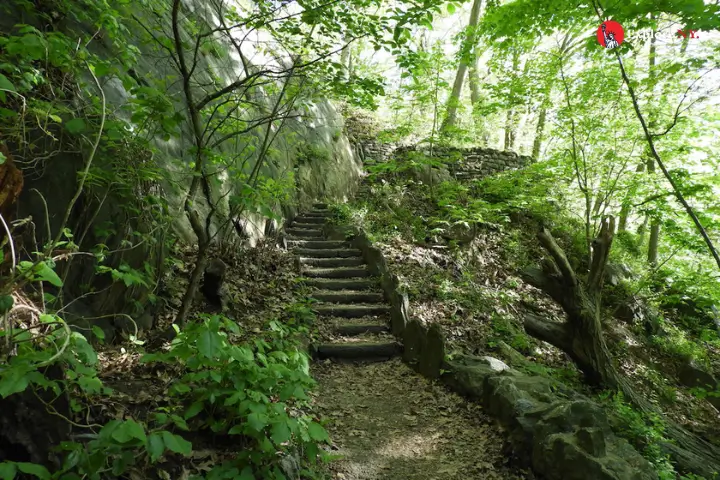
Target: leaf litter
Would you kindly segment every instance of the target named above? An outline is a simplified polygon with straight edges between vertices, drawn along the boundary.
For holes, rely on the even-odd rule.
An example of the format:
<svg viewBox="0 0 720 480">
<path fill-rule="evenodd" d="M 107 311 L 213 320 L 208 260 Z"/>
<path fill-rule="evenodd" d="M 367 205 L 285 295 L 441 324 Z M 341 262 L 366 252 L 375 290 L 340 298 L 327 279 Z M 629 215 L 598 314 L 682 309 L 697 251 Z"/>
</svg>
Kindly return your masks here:
<svg viewBox="0 0 720 480">
<path fill-rule="evenodd" d="M 504 437 L 501 429 L 493 424 L 480 407 L 448 391 L 442 386 L 418 375 L 397 358 L 388 362 L 364 364 L 336 363 L 325 362 L 313 366 L 313 374 L 319 384 L 314 400 L 319 412 L 328 420 L 327 428 L 333 441 L 330 453 L 340 457 L 337 461 L 330 464 L 328 474 L 332 479 L 349 480 L 417 480 L 520 479 L 533 478 L 530 473 L 515 467 L 504 451 Z"/>
</svg>

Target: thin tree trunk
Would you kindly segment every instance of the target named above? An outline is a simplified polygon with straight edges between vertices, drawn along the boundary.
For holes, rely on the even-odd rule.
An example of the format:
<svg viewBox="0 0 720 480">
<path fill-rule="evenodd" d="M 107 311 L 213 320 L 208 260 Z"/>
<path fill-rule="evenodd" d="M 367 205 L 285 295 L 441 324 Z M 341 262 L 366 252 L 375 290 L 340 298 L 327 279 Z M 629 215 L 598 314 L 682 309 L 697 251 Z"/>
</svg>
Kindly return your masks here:
<svg viewBox="0 0 720 480">
<path fill-rule="evenodd" d="M 539 241 L 551 258 L 544 262 L 541 268 L 528 268 L 521 275 L 530 284 L 544 291 L 561 306 L 566 315 L 566 322 L 555 322 L 532 315 L 526 315 L 524 325 L 528 334 L 552 344 L 569 355 L 590 383 L 621 391 L 629 402 L 646 413 L 658 414 L 656 408 L 634 389 L 615 367 L 612 356 L 605 341 L 602 328 L 601 297 L 605 270 L 613 238 L 614 222 L 612 218 L 603 220 L 600 234 L 594 241 L 590 270 L 587 280 L 581 282 L 561 249 L 546 229 L 537 234 Z M 712 476 L 712 472 L 720 469 L 720 457 L 714 445 L 692 434 L 670 420 L 666 420 L 666 436 L 670 441 L 661 445 L 665 453 L 670 455 L 684 471 L 689 471 L 707 478 Z"/>
<path fill-rule="evenodd" d="M 536 129 L 536 133 L 533 145 L 532 156 L 535 160 L 538 160 L 540 155 L 541 147 L 543 139 L 547 113 L 547 107 L 543 105 L 540 110 L 537 127 Z"/>
<path fill-rule="evenodd" d="M 468 76 L 470 91 L 471 105 L 475 108 L 480 102 L 481 97 L 480 88 L 480 76 L 478 67 L 479 61 L 479 49 L 475 48 L 473 54 L 473 56 L 469 70 Z"/>
<path fill-rule="evenodd" d="M 200 113 L 195 102 L 191 85 L 191 74 L 185 59 L 180 30 L 179 20 L 180 0 L 174 0 L 172 12 L 172 24 L 175 48 L 183 84 L 183 91 L 193 133 L 196 150 L 195 170 L 191 184 L 184 203 L 184 209 L 198 242 L 198 257 L 195 268 L 191 274 L 191 280 L 184 295 L 181 308 L 175 319 L 175 323 L 180 326 L 184 325 L 198 287 L 200 277 L 204 271 L 209 243 L 209 234 L 200 219 L 197 211 L 194 206 L 196 196 L 202 182 L 206 182 L 204 167 L 204 150 L 203 133 L 201 123 Z"/>
<path fill-rule="evenodd" d="M 567 321 L 562 323 L 552 322 L 532 316 L 526 316 L 524 324 L 528 333 L 552 344 L 564 351 L 571 357 L 585 376 L 589 383 L 617 388 L 619 376 L 613 365 L 612 358 L 603 336 L 600 307 L 604 273 L 613 239 L 615 226 L 614 218 L 603 220 L 600 233 L 593 243 L 593 249 L 587 281 L 581 283 L 563 252 L 548 230 L 542 230 L 538 235 L 539 241 L 552 259 L 543 263 L 542 268 L 528 268 L 523 273 L 524 280 L 550 295 L 563 309 L 567 316 Z"/>
<path fill-rule="evenodd" d="M 445 131 L 455 126 L 457 121 L 457 109 L 459 105 L 461 93 L 468 67 L 471 62 L 467 58 L 474 58 L 475 47 L 477 36 L 475 31 L 479 22 L 480 14 L 482 8 L 483 0 L 474 0 L 470 16 L 468 27 L 469 32 L 461 44 L 460 49 L 460 60 L 453 87 L 447 106 L 446 116 L 442 124 L 440 131 Z"/>
<path fill-rule="evenodd" d="M 514 147 L 516 134 L 515 129 L 515 109 L 511 107 L 506 111 L 506 118 L 504 140 L 504 150 L 510 150 Z M 519 67 L 520 55 L 518 50 L 513 53 L 512 70 L 514 76 L 517 72 Z"/>
<path fill-rule="evenodd" d="M 627 224 L 629 216 L 631 212 L 631 202 L 635 194 L 637 188 L 634 184 L 628 191 L 623 200 L 620 213 L 618 231 L 621 232 L 627 230 Z M 646 163 L 642 162 L 637 166 L 636 171 L 638 173 L 642 173 L 645 169 L 645 164 Z"/>
<path fill-rule="evenodd" d="M 346 34 L 343 39 L 343 41 L 346 44 L 341 53 L 341 59 L 340 63 L 344 66 L 344 76 L 346 81 L 350 79 L 351 57 L 351 47 L 348 41 L 348 38 Z"/>
<path fill-rule="evenodd" d="M 660 233 L 660 219 L 654 216 L 651 221 L 647 261 L 652 267 L 656 266 L 657 262 Z M 649 54 L 649 76 L 654 89 L 655 68 L 656 62 L 656 41 L 655 37 L 656 29 L 654 28 L 652 37 L 650 41 Z M 650 152 L 647 153 L 647 165 L 648 175 L 653 179 L 656 171 L 655 162 Z M 654 128 L 654 116 L 650 107 L 648 120 L 650 128 Z M 654 15 L 650 18 L 654 19 Z"/>
</svg>

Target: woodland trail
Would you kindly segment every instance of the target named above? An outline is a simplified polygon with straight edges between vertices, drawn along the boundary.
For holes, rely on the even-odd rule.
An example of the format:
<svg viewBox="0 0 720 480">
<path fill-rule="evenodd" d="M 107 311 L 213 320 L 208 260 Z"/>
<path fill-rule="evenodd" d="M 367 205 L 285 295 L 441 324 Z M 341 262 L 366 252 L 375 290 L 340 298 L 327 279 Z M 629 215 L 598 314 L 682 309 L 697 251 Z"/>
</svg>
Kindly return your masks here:
<svg viewBox="0 0 720 480">
<path fill-rule="evenodd" d="M 298 257 L 306 283 L 314 289 L 312 295 L 318 302 L 315 307 L 322 342 L 314 347 L 315 357 L 321 360 L 311 369 L 320 386 L 315 403 L 329 424 L 334 451 L 342 459 L 330 465 L 331 478 L 347 480 L 429 480 L 510 479 L 529 478 L 511 465 L 502 452 L 504 441 L 499 429 L 491 424 L 479 407 L 416 374 L 399 359 L 401 347 L 389 333 L 389 308 L 378 285 L 378 279 L 371 276 L 359 251 L 350 247 L 348 242 L 325 240 L 322 228 L 329 213 L 324 204 L 316 204 L 314 210 L 298 217 L 287 231 L 289 244 Z"/>
</svg>

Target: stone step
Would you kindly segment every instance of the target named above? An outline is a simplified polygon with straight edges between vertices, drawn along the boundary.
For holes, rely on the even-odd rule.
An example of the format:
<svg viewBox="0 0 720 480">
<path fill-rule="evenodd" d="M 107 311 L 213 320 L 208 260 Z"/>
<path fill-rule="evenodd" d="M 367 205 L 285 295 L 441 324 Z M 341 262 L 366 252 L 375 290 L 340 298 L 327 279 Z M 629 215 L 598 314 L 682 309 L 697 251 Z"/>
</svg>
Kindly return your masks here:
<svg viewBox="0 0 720 480">
<path fill-rule="evenodd" d="M 338 267 L 336 268 L 309 268 L 305 269 L 301 272 L 303 276 L 311 278 L 350 278 L 369 277 L 370 273 L 367 268 L 359 267 Z"/>
<path fill-rule="evenodd" d="M 294 225 L 300 224 L 315 225 L 322 225 L 326 222 L 326 218 L 322 217 L 310 216 L 306 216 L 302 215 L 295 218 L 293 222 Z"/>
<path fill-rule="evenodd" d="M 386 322 L 373 322 L 363 319 L 359 319 L 354 321 L 348 320 L 341 322 L 337 322 L 334 327 L 335 334 L 350 337 L 359 336 L 367 334 L 380 334 L 390 332 L 390 329 Z"/>
<path fill-rule="evenodd" d="M 320 267 L 333 267 L 356 266 L 360 266 L 365 264 L 364 258 L 360 257 L 334 258 L 318 258 L 300 257 L 300 263 L 304 265 Z"/>
<path fill-rule="evenodd" d="M 330 317 L 353 318 L 358 318 L 366 316 L 375 316 L 388 314 L 390 310 L 389 305 L 377 304 L 316 304 L 312 307 L 318 316 Z"/>
<path fill-rule="evenodd" d="M 316 203 L 312 205 L 314 209 L 320 209 L 324 210 L 328 208 L 328 205 L 325 203 Z"/>
<path fill-rule="evenodd" d="M 311 349 L 314 357 L 321 360 L 328 359 L 342 361 L 386 361 L 402 353 L 402 346 L 396 342 L 369 342 L 367 343 L 333 343 L 317 345 L 312 346 Z"/>
<path fill-rule="evenodd" d="M 307 278 L 304 283 L 308 286 L 324 290 L 332 290 L 336 291 L 349 290 L 357 291 L 358 290 L 369 290 L 378 289 L 379 287 L 377 279 L 337 279 L 315 278 Z"/>
<path fill-rule="evenodd" d="M 312 297 L 320 302 L 341 304 L 358 303 L 382 303 L 384 300 L 384 295 L 379 292 L 353 291 L 346 291 L 342 292 L 334 291 L 318 291 L 312 293 Z"/>
<path fill-rule="evenodd" d="M 324 222 L 318 223 L 301 223 L 296 221 L 292 223 L 292 225 L 288 228 L 309 229 L 321 229 L 321 226 L 322 228 Z"/>
<path fill-rule="evenodd" d="M 326 219 L 332 215 L 330 211 L 326 210 L 320 210 L 316 211 L 311 211 L 303 213 L 302 217 L 306 217 L 321 218 Z"/>
<path fill-rule="evenodd" d="M 304 249 L 338 249 L 348 246 L 348 242 L 343 240 L 289 240 L 288 243 L 293 247 L 298 247 Z"/>
<path fill-rule="evenodd" d="M 285 229 L 286 234 L 289 236 L 303 238 L 323 238 L 322 229 L 301 229 L 292 227 L 294 228 L 289 228 Z"/>
<path fill-rule="evenodd" d="M 295 254 L 306 258 L 361 258 L 361 251 L 356 249 L 336 249 L 332 248 L 326 249 L 296 248 L 294 251 Z"/>
</svg>

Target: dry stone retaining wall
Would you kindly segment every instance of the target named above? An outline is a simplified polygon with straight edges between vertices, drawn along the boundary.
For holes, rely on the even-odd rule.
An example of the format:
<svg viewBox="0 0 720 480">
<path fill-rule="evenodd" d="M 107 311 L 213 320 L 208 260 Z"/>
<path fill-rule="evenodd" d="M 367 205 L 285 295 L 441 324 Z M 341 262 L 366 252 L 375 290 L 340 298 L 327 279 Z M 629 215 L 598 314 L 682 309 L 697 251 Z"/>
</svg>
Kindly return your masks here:
<svg viewBox="0 0 720 480">
<path fill-rule="evenodd" d="M 395 150 L 396 156 L 411 152 L 419 152 L 442 159 L 447 159 L 450 173 L 464 173 L 470 176 L 487 176 L 511 169 L 523 168 L 534 162 L 533 157 L 521 155 L 511 151 L 502 151 L 485 148 L 472 148 L 464 149 L 444 147 L 435 147 L 432 151 L 427 147 L 420 148 L 414 146 L 410 147 L 400 147 Z M 454 157 L 458 161 L 451 161 Z"/>
</svg>

